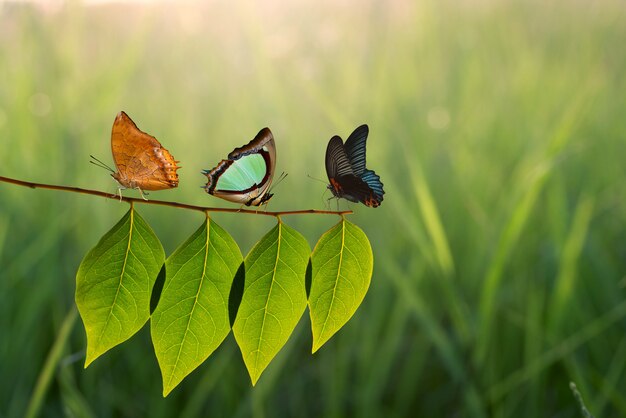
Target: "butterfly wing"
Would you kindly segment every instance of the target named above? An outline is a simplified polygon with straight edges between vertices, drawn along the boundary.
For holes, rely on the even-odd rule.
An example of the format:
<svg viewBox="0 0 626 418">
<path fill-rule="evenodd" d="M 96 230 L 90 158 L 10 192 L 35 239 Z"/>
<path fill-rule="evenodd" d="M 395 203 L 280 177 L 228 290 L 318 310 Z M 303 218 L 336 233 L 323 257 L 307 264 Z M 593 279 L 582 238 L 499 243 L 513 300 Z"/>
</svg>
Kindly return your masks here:
<svg viewBox="0 0 626 418">
<path fill-rule="evenodd" d="M 223 160 L 213 169 L 202 172 L 209 178 L 205 188 L 209 194 L 237 203 L 257 206 L 269 200 L 272 195 L 268 193 L 273 177 L 276 159 L 274 138 L 269 128 L 263 128 L 251 142 L 232 151 L 228 156 L 228 160 Z"/>
<path fill-rule="evenodd" d="M 328 187 L 334 195 L 339 198 L 345 198 L 349 200 L 357 202 L 350 192 L 354 188 L 362 182 L 354 173 L 346 152 L 344 146 L 343 142 L 339 136 L 333 136 L 327 146 L 325 161 L 327 174 L 330 184 Z"/>
<path fill-rule="evenodd" d="M 358 203 L 359 202 L 364 202 L 372 193 L 368 185 L 360 178 L 351 174 L 337 177 L 330 180 L 331 184 L 329 188 L 336 197 L 340 198 L 344 198 L 350 201 Z"/>
<path fill-rule="evenodd" d="M 384 192 L 382 183 L 379 176 L 375 172 L 371 170 L 366 170 L 360 178 L 366 183 L 370 190 L 370 194 L 365 200 L 361 201 L 368 206 L 375 207 L 379 206 L 383 199 Z"/>
<path fill-rule="evenodd" d="M 159 190 L 178 187 L 177 163 L 167 149 L 163 148 L 157 139 L 140 130 L 125 112 L 120 112 L 115 119 L 112 130 L 111 143 L 113 158 L 118 171 L 112 175 L 122 186 L 129 188 L 139 188 L 143 190 Z"/>
<path fill-rule="evenodd" d="M 271 163 L 270 170 L 273 174 L 274 171 L 276 156 L 275 144 L 273 135 L 270 129 L 266 127 L 259 131 L 259 133 L 247 144 L 241 147 L 235 149 L 228 155 L 228 159 L 232 160 L 236 160 L 244 156 L 265 151 L 269 153 L 269 158 Z"/>
<path fill-rule="evenodd" d="M 366 169 L 366 145 L 369 132 L 368 125 L 364 124 L 354 130 L 345 143 L 345 149 L 355 174 L 369 187 L 367 194 L 359 193 L 360 201 L 368 206 L 375 207 L 379 206 L 383 199 L 384 191 L 380 178 L 374 171 Z"/>
<path fill-rule="evenodd" d="M 338 136 L 333 136 L 329 142 L 327 147 L 325 160 L 328 179 L 338 178 L 339 176 L 354 175 L 354 172 L 346 153 L 342 139 Z"/>
<path fill-rule="evenodd" d="M 345 142 L 345 150 L 355 175 L 360 177 L 366 171 L 366 144 L 369 131 L 368 125 L 364 124 L 355 129 Z"/>
</svg>

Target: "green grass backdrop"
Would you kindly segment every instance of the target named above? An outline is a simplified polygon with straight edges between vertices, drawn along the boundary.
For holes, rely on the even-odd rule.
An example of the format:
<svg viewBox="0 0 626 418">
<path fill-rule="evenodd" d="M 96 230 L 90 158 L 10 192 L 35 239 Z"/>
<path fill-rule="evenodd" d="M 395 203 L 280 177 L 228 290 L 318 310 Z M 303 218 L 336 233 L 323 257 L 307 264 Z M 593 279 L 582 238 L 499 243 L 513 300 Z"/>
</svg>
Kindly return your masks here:
<svg viewBox="0 0 626 418">
<path fill-rule="evenodd" d="M 349 218 L 364 229 L 372 243 L 375 260 L 371 288 L 356 316 L 313 357 L 307 313 L 286 345 L 253 389 L 232 335 L 206 362 L 165 399 L 147 328 L 84 370 L 85 333 L 79 320 L 70 324 L 67 345 L 53 345 L 62 339 L 64 320 L 74 307 L 75 274 L 82 257 L 127 210 L 127 204 L 90 196 L 24 188 L 0 182 L 0 418 L 21 417 L 29 407 L 45 417 L 289 417 L 517 417 L 579 417 L 582 411 L 568 384 L 575 381 L 589 411 L 598 417 L 626 417 L 626 6 L 622 1 L 358 0 L 212 2 L 84 5 L 80 2 L 33 4 L 0 2 L 0 176 L 113 191 L 117 188 L 108 173 L 87 163 L 91 153 L 110 163 L 110 128 L 117 112 L 124 109 L 140 127 L 158 138 L 182 164 L 179 189 L 151 193 L 149 198 L 234 207 L 203 192 L 200 169 L 211 168 L 234 148 L 248 142 L 261 127 L 270 126 L 277 140 L 278 170 L 290 173 L 269 205 L 270 210 L 324 208 L 329 194 L 313 177 L 325 179 L 324 154 L 328 139 L 336 133 L 345 138 L 358 124 L 369 123 L 368 166 L 380 175 L 387 193 L 380 209 L 339 202 L 356 212 Z M 201 213 L 145 205 L 138 207 L 170 253 L 204 221 Z M 275 222 L 270 218 L 216 213 L 213 218 L 234 236 L 244 254 Z M 303 232 L 311 244 L 337 220 L 332 216 L 285 217 L 285 222 Z M 57 355 L 61 360 L 46 369 L 46 358 Z M 49 376 L 50 386 L 34 389 Z"/>
</svg>

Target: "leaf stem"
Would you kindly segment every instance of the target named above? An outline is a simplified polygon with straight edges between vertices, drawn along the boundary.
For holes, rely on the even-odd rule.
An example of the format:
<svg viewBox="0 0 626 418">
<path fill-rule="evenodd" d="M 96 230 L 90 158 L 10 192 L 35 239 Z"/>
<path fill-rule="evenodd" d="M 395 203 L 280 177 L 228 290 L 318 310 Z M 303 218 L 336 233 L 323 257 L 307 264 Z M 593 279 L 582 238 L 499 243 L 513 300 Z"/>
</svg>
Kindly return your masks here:
<svg viewBox="0 0 626 418">
<path fill-rule="evenodd" d="M 25 417 L 30 418 L 36 417 L 39 413 L 46 394 L 49 388 L 51 381 L 55 374 L 58 365 L 60 361 L 73 327 L 77 318 L 77 312 L 76 308 L 72 306 L 68 312 L 62 324 L 56 339 L 46 359 L 44 366 L 39 375 L 32 395 L 29 401 Z"/>
<path fill-rule="evenodd" d="M 309 209 L 305 210 L 279 211 L 264 211 L 238 208 L 240 209 L 227 208 L 209 207 L 198 206 L 176 202 L 153 200 L 147 200 L 122 196 L 121 201 L 125 201 L 131 204 L 137 203 L 146 204 L 158 205 L 205 212 L 215 212 L 238 213 L 271 216 L 276 217 L 284 215 L 315 214 L 326 214 L 342 216 L 353 213 L 353 210 L 341 211 L 333 211 Z M 0 176 L 0 182 L 3 182 L 35 189 L 43 189 L 56 190 L 98 196 L 110 199 L 119 199 L 118 195 L 100 191 L 75 187 L 40 183 L 31 182 Z"/>
</svg>

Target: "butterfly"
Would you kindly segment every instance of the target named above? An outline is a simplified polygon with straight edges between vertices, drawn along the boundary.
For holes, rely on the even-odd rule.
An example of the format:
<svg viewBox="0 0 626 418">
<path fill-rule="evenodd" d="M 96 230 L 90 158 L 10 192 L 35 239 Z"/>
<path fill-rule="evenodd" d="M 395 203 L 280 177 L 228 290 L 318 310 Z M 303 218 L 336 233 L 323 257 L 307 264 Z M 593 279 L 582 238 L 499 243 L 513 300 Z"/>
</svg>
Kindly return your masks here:
<svg viewBox="0 0 626 418">
<path fill-rule="evenodd" d="M 111 175 L 119 184 L 118 192 L 121 199 L 121 190 L 127 188 L 139 190 L 145 200 L 144 190 L 160 190 L 178 187 L 179 181 L 176 171 L 180 168 L 174 158 L 167 149 L 163 148 L 157 139 L 150 135 L 141 131 L 125 112 L 121 111 L 116 117 L 112 127 L 111 142 L 112 153 L 117 172 L 92 156 L 99 164 L 93 163 L 111 171 Z"/>
<path fill-rule="evenodd" d="M 268 192 L 273 178 L 276 160 L 276 154 L 274 138 L 270 129 L 265 127 L 247 145 L 237 148 L 228 154 L 228 159 L 220 161 L 216 167 L 210 170 L 203 170 L 202 174 L 207 175 L 208 181 L 204 188 L 207 193 L 235 203 L 258 206 L 268 201 L 274 195 Z"/>
<path fill-rule="evenodd" d="M 368 125 L 364 124 L 356 128 L 344 143 L 339 136 L 333 136 L 328 143 L 325 160 L 327 173 L 330 183 L 328 187 L 336 198 L 344 198 L 353 202 L 361 202 L 369 207 L 378 207 L 383 200 L 384 190 L 380 178 L 374 171 L 366 169 L 366 143 L 369 131 Z"/>
</svg>

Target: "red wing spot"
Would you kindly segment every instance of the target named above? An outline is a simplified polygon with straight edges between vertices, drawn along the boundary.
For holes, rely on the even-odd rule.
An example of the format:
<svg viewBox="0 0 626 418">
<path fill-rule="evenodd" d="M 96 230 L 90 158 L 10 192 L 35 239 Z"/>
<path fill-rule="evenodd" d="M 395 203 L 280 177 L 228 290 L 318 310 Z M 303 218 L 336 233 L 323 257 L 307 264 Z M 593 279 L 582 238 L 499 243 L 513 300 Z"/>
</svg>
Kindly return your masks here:
<svg viewBox="0 0 626 418">
<path fill-rule="evenodd" d="M 364 200 L 364 204 L 369 207 L 373 207 L 375 208 L 379 206 L 380 204 L 372 193 L 370 196 Z"/>
<path fill-rule="evenodd" d="M 331 178 L 330 181 L 331 185 L 335 191 L 340 192 L 342 191 L 342 188 L 340 184 L 333 178 Z"/>
</svg>

